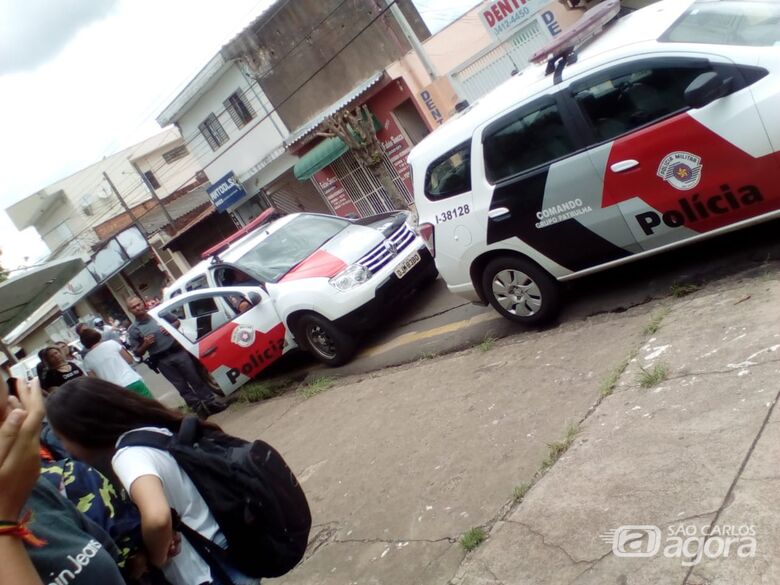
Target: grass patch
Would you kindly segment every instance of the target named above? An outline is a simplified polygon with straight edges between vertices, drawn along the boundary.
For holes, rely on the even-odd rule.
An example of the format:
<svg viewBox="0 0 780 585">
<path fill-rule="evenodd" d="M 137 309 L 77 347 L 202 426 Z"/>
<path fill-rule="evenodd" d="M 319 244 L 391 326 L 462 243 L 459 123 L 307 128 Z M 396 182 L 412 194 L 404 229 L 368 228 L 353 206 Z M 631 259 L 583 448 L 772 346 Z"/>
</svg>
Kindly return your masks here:
<svg viewBox="0 0 780 585">
<path fill-rule="evenodd" d="M 488 352 L 494 347 L 497 340 L 495 337 L 490 336 L 486 336 L 482 342 L 477 346 L 480 351 L 484 353 Z"/>
<path fill-rule="evenodd" d="M 238 402 L 245 403 L 255 403 L 275 397 L 280 393 L 278 388 L 272 387 L 264 383 L 251 383 L 244 386 L 241 390 L 238 398 Z"/>
<path fill-rule="evenodd" d="M 524 482 L 514 488 L 513 493 L 513 499 L 514 503 L 520 503 L 524 498 L 533 485 L 527 482 Z"/>
<path fill-rule="evenodd" d="M 460 543 L 468 553 L 478 547 L 487 537 L 485 530 L 481 527 L 475 527 L 470 529 L 461 536 Z"/>
<path fill-rule="evenodd" d="M 419 356 L 418 361 L 425 361 L 434 359 L 440 356 L 437 352 L 424 352 Z"/>
<path fill-rule="evenodd" d="M 655 334 L 659 329 L 663 321 L 670 311 L 665 307 L 655 312 L 651 317 L 650 320 L 644 328 L 643 333 L 647 336 Z"/>
<path fill-rule="evenodd" d="M 600 395 L 605 398 L 612 394 L 621 376 L 625 371 L 634 355 L 634 351 L 627 358 L 611 371 L 602 382 L 600 386 Z"/>
<path fill-rule="evenodd" d="M 673 283 L 671 287 L 671 293 L 674 298 L 681 298 L 689 295 L 699 290 L 701 286 L 691 283 Z"/>
<path fill-rule="evenodd" d="M 641 370 L 638 380 L 640 386 L 645 389 L 653 387 L 657 385 L 666 379 L 668 375 L 668 368 L 665 364 L 657 363 L 650 369 L 640 368 Z"/>
<path fill-rule="evenodd" d="M 579 431 L 579 425 L 572 423 L 568 426 L 564 439 L 548 444 L 548 454 L 542 464 L 542 470 L 546 471 L 553 466 L 568 449 L 571 446 Z"/>
<path fill-rule="evenodd" d="M 310 398 L 331 388 L 334 384 L 333 378 L 329 377 L 318 377 L 300 388 L 300 393 L 306 398 Z"/>
</svg>

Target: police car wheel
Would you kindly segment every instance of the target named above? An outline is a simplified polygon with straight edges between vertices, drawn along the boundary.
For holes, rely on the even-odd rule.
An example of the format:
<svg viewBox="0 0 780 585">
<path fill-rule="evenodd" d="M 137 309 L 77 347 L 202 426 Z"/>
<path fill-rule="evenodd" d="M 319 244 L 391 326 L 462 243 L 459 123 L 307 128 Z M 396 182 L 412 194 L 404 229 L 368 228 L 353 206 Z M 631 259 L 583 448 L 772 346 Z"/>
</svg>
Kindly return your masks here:
<svg viewBox="0 0 780 585">
<path fill-rule="evenodd" d="M 348 362 L 354 354 L 356 347 L 354 338 L 338 329 L 332 322 L 318 315 L 310 314 L 302 317 L 298 322 L 296 328 L 298 332 L 297 336 L 304 346 L 316 359 L 325 364 L 334 367 L 342 365 Z"/>
<path fill-rule="evenodd" d="M 486 266 L 482 276 L 482 287 L 486 298 L 496 311 L 506 318 L 527 325 L 535 325 L 543 323 L 555 317 L 560 308 L 560 292 L 558 283 L 546 272 L 531 262 L 521 258 L 507 256 L 494 259 Z"/>
</svg>

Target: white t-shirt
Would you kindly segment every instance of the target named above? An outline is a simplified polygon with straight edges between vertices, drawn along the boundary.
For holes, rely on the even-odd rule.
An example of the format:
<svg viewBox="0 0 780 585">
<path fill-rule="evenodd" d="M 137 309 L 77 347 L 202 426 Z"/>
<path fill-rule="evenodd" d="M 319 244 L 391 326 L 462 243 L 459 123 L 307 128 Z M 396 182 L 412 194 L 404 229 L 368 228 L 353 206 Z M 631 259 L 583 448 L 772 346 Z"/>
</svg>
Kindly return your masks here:
<svg viewBox="0 0 780 585">
<path fill-rule="evenodd" d="M 112 460 L 112 467 L 118 478 L 128 493 L 133 482 L 141 476 L 151 475 L 159 478 L 170 507 L 176 511 L 183 522 L 207 538 L 214 540 L 219 528 L 213 516 L 193 483 L 168 452 L 148 447 L 127 447 L 118 450 Z M 181 550 L 162 570 L 167 580 L 173 585 L 190 585 L 211 582 L 211 573 L 207 564 L 183 537 L 181 543 Z M 149 430 L 171 435 L 170 431 L 160 428 L 146 427 L 138 430 Z"/>
<path fill-rule="evenodd" d="M 83 368 L 88 372 L 92 372 L 99 378 L 124 387 L 143 379 L 124 359 L 121 354 L 122 347 L 117 341 L 109 340 L 100 342 L 87 353 L 83 361 Z"/>
</svg>

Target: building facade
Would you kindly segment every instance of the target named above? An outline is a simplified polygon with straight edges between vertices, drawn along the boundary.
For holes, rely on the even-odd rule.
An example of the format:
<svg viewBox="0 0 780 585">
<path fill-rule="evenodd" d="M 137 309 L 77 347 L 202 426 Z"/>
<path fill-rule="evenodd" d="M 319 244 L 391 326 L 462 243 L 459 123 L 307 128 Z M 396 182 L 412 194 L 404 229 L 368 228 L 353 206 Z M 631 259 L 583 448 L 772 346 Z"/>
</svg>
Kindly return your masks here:
<svg viewBox="0 0 780 585">
<path fill-rule="evenodd" d="M 160 297 L 166 282 L 179 276 L 190 267 L 184 256 L 165 249 L 165 244 L 191 217 L 212 207 L 206 190 L 205 177 L 176 129 L 169 128 L 155 136 L 109 156 L 28 196 L 5 210 L 19 230 L 33 226 L 50 249 L 49 259 L 76 256 L 86 261 L 86 268 L 5 341 L 29 353 L 52 341 L 73 338 L 72 327 L 79 321 L 86 322 L 96 317 L 127 319 L 126 297 L 136 295 L 150 299 Z"/>
</svg>

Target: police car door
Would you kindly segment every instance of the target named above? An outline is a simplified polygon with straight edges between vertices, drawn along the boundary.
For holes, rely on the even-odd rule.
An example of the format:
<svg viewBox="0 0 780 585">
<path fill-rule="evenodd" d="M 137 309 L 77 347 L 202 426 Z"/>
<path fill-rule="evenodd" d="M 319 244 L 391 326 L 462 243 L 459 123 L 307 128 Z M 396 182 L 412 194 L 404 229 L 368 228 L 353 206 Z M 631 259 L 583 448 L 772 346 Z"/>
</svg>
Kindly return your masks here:
<svg viewBox="0 0 780 585">
<path fill-rule="evenodd" d="M 703 58 L 700 52 L 695 56 L 663 56 L 624 61 L 575 81 L 569 87 L 576 108 L 583 115 L 592 134 L 591 159 L 605 181 L 601 208 L 618 207 L 643 250 L 648 250 L 679 242 L 769 211 L 778 204 L 768 199 L 778 179 L 778 166 L 770 154 L 772 150 L 750 92 L 746 87 L 763 75 L 756 67 L 739 67 L 723 57 Z M 686 88 L 707 82 L 722 83 L 724 96 L 692 108 L 686 100 Z"/>
<path fill-rule="evenodd" d="M 513 247 L 534 259 L 555 276 L 559 277 L 628 255 L 636 242 L 617 209 L 603 209 L 600 204 L 602 188 L 601 178 L 595 171 L 581 137 L 561 96 L 554 94 L 537 99 L 495 119 L 481 131 L 481 144 L 475 144 L 474 156 L 480 166 L 475 172 L 479 177 L 482 173 L 492 189 L 489 208 L 485 209 L 488 245 L 502 242 L 501 247 Z"/>
<path fill-rule="evenodd" d="M 261 287 L 225 287 L 205 289 L 184 293 L 150 312 L 171 335 L 188 351 L 200 361 L 216 383 L 225 394 L 229 394 L 254 377 L 295 345 L 266 292 Z M 197 314 L 209 307 L 208 314 L 198 316 L 197 320 L 189 319 L 176 320 L 186 302 Z"/>
</svg>

